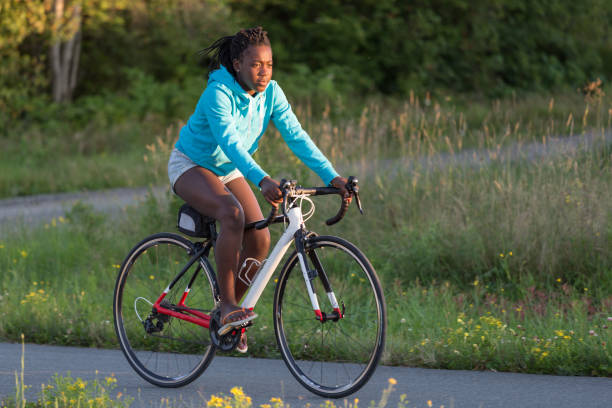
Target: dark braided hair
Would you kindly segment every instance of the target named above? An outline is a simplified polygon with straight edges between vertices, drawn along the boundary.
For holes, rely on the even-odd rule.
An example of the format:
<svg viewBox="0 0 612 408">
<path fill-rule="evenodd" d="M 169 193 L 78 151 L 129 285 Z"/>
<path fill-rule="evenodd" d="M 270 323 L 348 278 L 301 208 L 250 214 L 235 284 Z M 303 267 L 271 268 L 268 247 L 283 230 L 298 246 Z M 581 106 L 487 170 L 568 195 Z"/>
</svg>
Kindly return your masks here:
<svg viewBox="0 0 612 408">
<path fill-rule="evenodd" d="M 217 40 L 210 46 L 200 51 L 200 55 L 212 54 L 212 59 L 209 65 L 210 72 L 219 68 L 221 64 L 228 70 L 230 74 L 236 78 L 237 75 L 233 66 L 233 60 L 237 59 L 239 60 L 243 52 L 251 45 L 266 45 L 270 46 L 270 42 L 266 33 L 261 26 L 241 30 L 233 36 L 226 36 Z"/>
</svg>

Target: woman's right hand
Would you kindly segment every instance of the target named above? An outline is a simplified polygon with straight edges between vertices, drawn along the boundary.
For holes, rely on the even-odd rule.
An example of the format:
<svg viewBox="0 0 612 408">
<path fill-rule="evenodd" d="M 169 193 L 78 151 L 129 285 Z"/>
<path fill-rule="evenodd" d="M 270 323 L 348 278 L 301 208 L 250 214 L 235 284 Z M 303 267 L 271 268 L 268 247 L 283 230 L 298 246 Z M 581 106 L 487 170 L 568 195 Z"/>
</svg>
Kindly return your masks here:
<svg viewBox="0 0 612 408">
<path fill-rule="evenodd" d="M 268 202 L 277 209 L 278 204 L 282 203 L 283 199 L 282 197 L 282 193 L 279 187 L 280 183 L 266 175 L 259 184 L 262 193 L 267 202 Z"/>
</svg>

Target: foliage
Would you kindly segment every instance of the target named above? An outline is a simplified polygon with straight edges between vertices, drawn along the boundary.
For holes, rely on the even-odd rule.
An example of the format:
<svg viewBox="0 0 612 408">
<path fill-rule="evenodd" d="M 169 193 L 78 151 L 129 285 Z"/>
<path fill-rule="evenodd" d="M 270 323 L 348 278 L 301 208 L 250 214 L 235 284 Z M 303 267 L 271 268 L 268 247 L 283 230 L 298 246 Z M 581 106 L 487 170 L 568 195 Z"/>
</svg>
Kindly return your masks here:
<svg viewBox="0 0 612 408">
<path fill-rule="evenodd" d="M 339 93 L 356 94 L 375 91 L 406 95 L 412 90 L 448 90 L 498 95 L 517 89 L 539 90 L 578 86 L 599 77 L 606 81 L 611 77 L 612 57 L 612 3 L 605 0 L 587 0 L 579 5 L 570 0 L 521 0 L 471 1 L 459 0 L 411 1 L 389 0 L 327 1 L 324 6 L 318 1 L 175 0 L 170 1 L 72 0 L 67 4 L 80 4 L 83 9 L 83 42 L 76 96 L 80 97 L 119 92 L 129 86 L 136 71 L 159 82 L 173 82 L 182 85 L 196 75 L 202 77 L 205 71 L 198 64 L 198 51 L 223 35 L 229 35 L 241 27 L 262 24 L 269 32 L 273 42 L 277 72 L 298 93 L 329 97 Z M 70 35 L 69 23 L 59 27 L 52 16 L 52 0 L 27 1 L 4 0 L 0 11 L 0 125 L 14 122 L 39 108 L 41 99 L 48 102 L 50 72 L 46 56 L 52 42 Z"/>
<path fill-rule="evenodd" d="M 72 0 L 69 5 L 80 4 L 83 10 L 82 49 L 76 95 L 97 98 L 130 87 L 133 82 L 152 79 L 157 82 L 170 80 L 182 84 L 196 75 L 203 76 L 197 65 L 197 51 L 220 35 L 229 17 L 229 10 L 222 0 L 127 1 L 123 0 Z M 43 114 L 50 109 L 60 110 L 64 107 L 49 107 L 50 79 L 51 71 L 46 57 L 53 42 L 67 38 L 74 34 L 65 21 L 56 22 L 53 17 L 53 1 L 26 1 L 6 0 L 0 7 L 0 120 L 0 132 L 30 120 L 30 115 L 52 121 L 54 116 Z M 150 100 L 161 99 L 160 103 L 165 103 L 163 94 L 151 98 L 150 90 L 145 94 L 139 94 L 137 98 Z M 70 14 L 67 10 L 65 18 L 69 23 Z"/>
<path fill-rule="evenodd" d="M 334 82 L 361 90 L 377 90 L 405 94 L 412 89 L 451 89 L 460 91 L 499 92 L 510 88 L 529 89 L 549 89 L 568 84 L 575 86 L 598 76 L 609 78 L 611 74 L 609 60 L 612 56 L 612 41 L 609 34 L 612 15 L 612 4 L 605 0 L 589 0 L 579 5 L 571 0 L 501 0 L 491 1 L 439 0 L 413 1 L 391 0 L 327 1 L 324 7 L 318 0 L 286 1 L 271 0 L 255 2 L 232 0 L 231 4 L 243 17 L 244 25 L 261 24 L 270 31 L 278 67 L 289 72 L 305 65 L 324 78 L 330 72 L 335 73 Z"/>
<path fill-rule="evenodd" d="M 47 19 L 43 2 L 26 2 L 18 0 L 4 0 L 0 5 L 0 129 L 3 124 L 16 120 L 22 112 L 28 110 L 40 90 L 47 86 L 48 82 L 45 72 L 45 49 L 38 44 L 47 24 Z"/>
</svg>

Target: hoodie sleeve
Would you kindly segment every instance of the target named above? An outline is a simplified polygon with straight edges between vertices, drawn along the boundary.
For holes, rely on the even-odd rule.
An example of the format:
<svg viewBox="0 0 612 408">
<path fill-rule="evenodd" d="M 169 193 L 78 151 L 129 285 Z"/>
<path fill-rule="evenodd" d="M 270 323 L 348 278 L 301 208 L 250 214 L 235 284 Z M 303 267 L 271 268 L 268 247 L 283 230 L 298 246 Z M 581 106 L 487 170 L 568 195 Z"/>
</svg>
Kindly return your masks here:
<svg viewBox="0 0 612 408">
<path fill-rule="evenodd" d="M 317 147 L 313 142 L 309 136 L 303 129 L 291 108 L 282 89 L 275 82 L 273 109 L 271 117 L 276 127 L 289 147 L 299 159 L 318 175 L 327 186 L 338 174 L 329 161 Z"/>
<path fill-rule="evenodd" d="M 223 152 L 242 173 L 245 177 L 258 186 L 262 179 L 267 175 L 255 161 L 246 149 L 242 146 L 240 138 L 236 130 L 236 126 L 232 113 L 232 104 L 231 97 L 221 89 L 217 87 L 211 87 L 209 95 L 204 99 L 203 110 L 210 127 L 213 136 Z"/>
</svg>

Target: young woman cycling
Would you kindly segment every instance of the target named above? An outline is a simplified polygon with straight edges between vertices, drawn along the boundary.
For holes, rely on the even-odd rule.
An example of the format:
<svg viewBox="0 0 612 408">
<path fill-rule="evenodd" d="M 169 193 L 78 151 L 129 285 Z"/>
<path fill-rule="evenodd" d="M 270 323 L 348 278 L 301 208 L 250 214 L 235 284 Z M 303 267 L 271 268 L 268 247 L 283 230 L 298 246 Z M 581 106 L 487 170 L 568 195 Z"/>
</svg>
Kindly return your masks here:
<svg viewBox="0 0 612 408">
<path fill-rule="evenodd" d="M 240 308 L 236 305 L 248 288 L 238 277 L 239 267 L 250 258 L 262 261 L 268 253 L 270 242 L 268 229 L 243 231 L 245 224 L 263 219 L 262 212 L 254 195 L 245 178 L 259 187 L 267 202 L 275 206 L 282 201 L 279 183 L 271 178 L 251 157 L 271 119 L 291 150 L 311 169 L 318 174 L 325 184 L 330 184 L 342 190 L 345 199 L 350 200 L 350 196 L 345 187 L 346 179 L 339 176 L 331 164 L 315 145 L 299 123 L 278 84 L 272 80 L 272 52 L 267 33 L 259 26 L 219 39 L 203 51 L 212 54 L 211 70 L 207 85 L 186 125 L 181 129 L 179 138 L 170 156 L 168 167 L 170 182 L 176 194 L 203 214 L 215 218 L 221 224 L 215 252 L 221 298 L 220 311 L 222 332 L 256 318 L 253 311 Z M 246 352 L 246 338 L 244 334 L 237 350 Z"/>
</svg>

